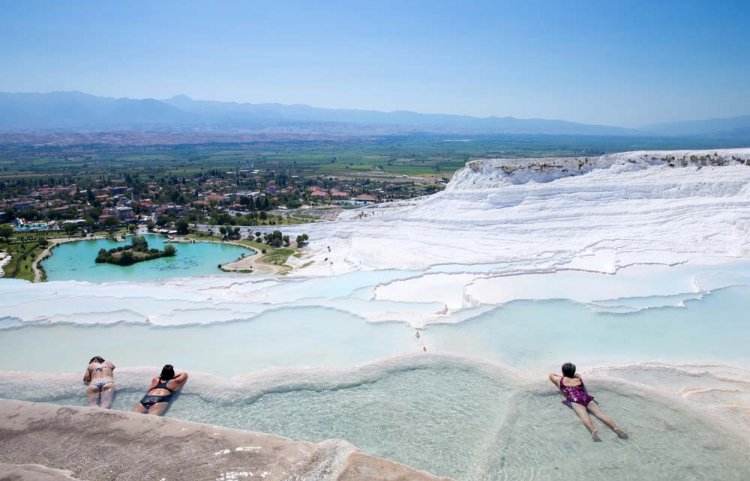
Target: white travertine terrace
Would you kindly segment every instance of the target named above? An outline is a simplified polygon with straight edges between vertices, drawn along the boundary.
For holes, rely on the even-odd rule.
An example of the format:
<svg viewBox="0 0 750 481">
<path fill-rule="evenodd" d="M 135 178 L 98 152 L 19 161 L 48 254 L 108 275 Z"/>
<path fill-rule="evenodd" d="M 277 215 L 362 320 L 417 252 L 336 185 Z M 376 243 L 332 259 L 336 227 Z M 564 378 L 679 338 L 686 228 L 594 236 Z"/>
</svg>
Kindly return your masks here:
<svg viewBox="0 0 750 481">
<path fill-rule="evenodd" d="M 0 295 L 0 329 L 21 328 L 5 335 L 6 357 L 0 377 L 0 391 L 24 399 L 74 398 L 80 387 L 70 347 L 53 345 L 62 339 L 75 344 L 75 333 L 61 324 L 86 324 L 98 334 L 117 335 L 129 348 L 115 353 L 123 359 L 117 382 L 124 391 L 138 392 L 154 368 L 136 364 L 154 352 L 128 323 L 152 326 L 148 342 L 160 342 L 168 334 L 192 348 L 189 360 L 216 340 L 225 344 L 193 365 L 185 396 L 202 396 L 229 409 L 272 393 L 336 392 L 398 378 L 401 373 L 420 366 L 425 376 L 451 365 L 474 369 L 474 359 L 512 373 L 501 380 L 534 405 L 518 403 L 519 419 L 531 419 L 531 409 L 554 416 L 557 403 L 544 375 L 568 355 L 587 368 L 599 392 L 608 385 L 622 388 L 610 397 L 609 409 L 627 400 L 634 408 L 629 424 L 646 414 L 639 402 L 667 407 L 677 418 L 690 411 L 713 429 L 739 430 L 746 441 L 750 420 L 750 375 L 745 368 L 747 325 L 741 321 L 750 279 L 750 149 L 702 151 L 632 152 L 585 158 L 477 160 L 457 173 L 444 192 L 416 200 L 347 211 L 338 221 L 305 226 L 313 241 L 291 275 L 279 278 L 230 276 L 96 284 L 70 281 L 35 284 L 4 279 Z M 528 449 L 541 441 L 522 428 L 513 447 L 525 463 Z M 650 426 L 640 428 L 656 447 L 663 439 Z M 545 454 L 559 444 L 554 438 L 539 454 L 539 465 L 547 470 Z M 32 340 L 20 338 L 25 325 L 52 327 L 31 332 Z M 42 373 L 16 364 L 20 357 L 43 367 Z M 709 443 L 697 451 L 711 459 L 717 445 Z M 159 354 L 181 355 L 165 343 Z M 551 301 L 523 303 L 513 312 L 513 300 Z M 36 460 L 0 458 L 17 465 Z M 625 480 L 632 464 L 624 463 L 620 472 Z M 50 462 L 48 467 L 71 469 L 64 464 Z M 374 326 L 366 321 L 399 321 Z M 557 322 L 563 314 L 572 329 Z M 493 446 L 486 459 L 496 459 Z M 16 471 L 37 469 L 13 466 Z"/>
<path fill-rule="evenodd" d="M 316 250 L 310 258 L 316 263 L 302 271 L 319 274 L 339 273 L 354 269 L 410 268 L 421 269 L 438 264 L 464 264 L 513 263 L 506 271 L 573 267 L 609 273 L 629 264 L 650 263 L 675 264 L 710 257 L 744 257 L 750 253 L 750 148 L 702 151 L 656 151 L 630 152 L 583 158 L 517 159 L 475 160 L 457 173 L 443 192 L 406 204 L 380 206 L 346 214 L 350 220 L 317 226 L 312 233 Z"/>
</svg>

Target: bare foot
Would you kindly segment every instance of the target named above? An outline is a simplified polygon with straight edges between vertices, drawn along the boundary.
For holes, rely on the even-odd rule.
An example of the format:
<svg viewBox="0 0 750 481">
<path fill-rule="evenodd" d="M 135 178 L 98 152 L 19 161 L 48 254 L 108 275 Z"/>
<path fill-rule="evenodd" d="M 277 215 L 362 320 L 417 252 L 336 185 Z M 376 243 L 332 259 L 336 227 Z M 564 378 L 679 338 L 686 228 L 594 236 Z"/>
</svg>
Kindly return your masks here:
<svg viewBox="0 0 750 481">
<path fill-rule="evenodd" d="M 628 439 L 629 436 L 626 432 L 619 428 L 615 428 L 614 430 L 618 437 L 622 439 Z"/>
<path fill-rule="evenodd" d="M 595 442 L 600 442 L 601 440 L 598 435 L 598 431 L 596 430 L 595 430 L 591 432 L 592 440 Z"/>
</svg>

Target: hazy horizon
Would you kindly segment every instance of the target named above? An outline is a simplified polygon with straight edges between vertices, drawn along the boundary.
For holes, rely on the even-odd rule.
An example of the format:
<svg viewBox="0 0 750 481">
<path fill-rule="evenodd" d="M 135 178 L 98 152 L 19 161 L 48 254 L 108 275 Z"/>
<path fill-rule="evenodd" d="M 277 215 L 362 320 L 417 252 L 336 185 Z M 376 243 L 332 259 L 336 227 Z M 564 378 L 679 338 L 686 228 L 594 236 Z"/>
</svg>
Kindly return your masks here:
<svg viewBox="0 0 750 481">
<path fill-rule="evenodd" d="M 6 91 L 0 93 L 17 94 L 35 94 L 76 93 L 86 95 L 91 95 L 104 98 L 139 100 L 154 100 L 163 101 L 181 97 L 185 97 L 197 102 L 214 102 L 263 105 L 262 104 L 290 106 L 310 107 L 318 109 L 357 110 L 387 113 L 394 113 L 403 112 L 430 115 L 466 116 L 479 119 L 498 118 L 514 118 L 520 120 L 547 120 L 573 122 L 577 121 L 561 118 L 519 117 L 508 115 L 489 115 L 483 116 L 457 113 L 453 112 L 425 112 L 401 109 L 393 110 L 362 109 L 355 107 L 342 106 L 338 107 L 326 107 L 309 103 L 303 103 L 291 104 L 273 101 L 261 102 L 255 102 L 236 100 L 221 100 L 214 98 L 197 98 L 181 93 L 160 97 L 149 96 L 145 97 L 131 97 L 120 95 L 97 95 L 79 90 L 54 90 L 52 91 Z M 673 122 L 684 122 L 728 119 L 749 116 L 750 112 L 746 115 L 742 114 L 724 117 L 696 118 L 677 119 Z M 649 122 L 644 124 L 627 128 L 638 129 L 662 123 L 663 122 Z M 597 125 L 617 127 L 622 127 L 614 125 L 579 122 L 585 125 Z"/>
<path fill-rule="evenodd" d="M 118 3 L 28 1 L 23 3 L 0 0 L 0 62 L 3 66 L 0 91 L 19 92 L 79 91 L 98 96 L 165 99 L 180 94 L 196 99 L 370 110 L 563 120 L 582 123 L 637 128 L 654 123 L 740 116 L 750 114 L 750 38 L 745 33 L 750 4 L 734 0 L 711 5 L 705 2 L 577 2 L 575 6 L 552 1 L 512 2 L 434 2 L 359 4 L 331 1 L 313 5 L 292 1 L 263 4 L 229 1 L 204 4 L 198 2 Z"/>
</svg>

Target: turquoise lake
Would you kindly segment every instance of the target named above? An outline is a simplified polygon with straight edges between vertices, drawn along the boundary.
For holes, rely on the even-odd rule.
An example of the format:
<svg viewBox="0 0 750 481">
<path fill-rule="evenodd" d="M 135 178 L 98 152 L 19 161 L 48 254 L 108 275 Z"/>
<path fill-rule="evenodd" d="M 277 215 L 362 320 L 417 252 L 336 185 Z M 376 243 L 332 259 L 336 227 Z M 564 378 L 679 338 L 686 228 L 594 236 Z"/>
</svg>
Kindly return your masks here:
<svg viewBox="0 0 750 481">
<path fill-rule="evenodd" d="M 63 244 L 54 248 L 51 256 L 42 262 L 49 281 L 60 281 L 69 280 L 95 282 L 105 282 L 143 280 L 155 280 L 179 277 L 188 277 L 223 274 L 218 265 L 236 260 L 244 254 L 251 255 L 253 250 L 229 244 L 202 242 L 173 244 L 177 250 L 177 256 L 156 259 L 135 264 L 131 266 L 119 266 L 108 264 L 96 264 L 95 259 L 100 248 L 109 249 L 130 244 L 130 240 L 119 242 L 103 239 L 98 240 L 85 240 Z M 146 233 L 145 237 L 151 248 L 164 249 L 165 237 Z"/>
</svg>

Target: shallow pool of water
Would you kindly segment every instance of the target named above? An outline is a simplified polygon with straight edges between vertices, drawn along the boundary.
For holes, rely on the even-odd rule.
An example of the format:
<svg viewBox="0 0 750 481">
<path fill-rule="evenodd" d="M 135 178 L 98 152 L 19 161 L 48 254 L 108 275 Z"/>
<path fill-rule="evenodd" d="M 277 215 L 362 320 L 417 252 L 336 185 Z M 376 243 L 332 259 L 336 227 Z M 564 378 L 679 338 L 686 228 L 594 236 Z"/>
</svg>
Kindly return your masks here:
<svg viewBox="0 0 750 481">
<path fill-rule="evenodd" d="M 567 359 L 578 363 L 599 364 L 652 361 L 684 363 L 727 363 L 747 366 L 750 362 L 750 350 L 746 348 L 750 335 L 750 324 L 746 315 L 750 310 L 750 288 L 743 286 L 723 289 L 706 295 L 701 299 L 685 301 L 685 307 L 660 307 L 624 314 L 597 311 L 589 306 L 563 300 L 541 301 L 516 301 L 458 324 L 439 324 L 428 326 L 423 335 L 436 351 L 467 353 L 492 358 L 517 367 L 536 369 L 554 369 Z"/>
<path fill-rule="evenodd" d="M 92 356 L 100 354 L 122 366 L 160 366 L 168 362 L 183 370 L 208 372 L 230 376 L 265 368 L 284 366 L 350 366 L 397 353 L 417 352 L 418 346 L 411 330 L 402 323 L 370 323 L 350 314 L 330 309 L 316 308 L 287 308 L 266 312 L 251 320 L 179 327 L 156 327 L 140 324 L 125 324 L 84 326 L 68 324 L 34 325 L 0 331 L 0 371 L 19 370 L 41 372 L 63 372 L 78 371 Z"/>
<path fill-rule="evenodd" d="M 139 263 L 129 266 L 120 266 L 109 264 L 96 264 L 95 259 L 100 248 L 109 249 L 130 244 L 130 239 L 120 242 L 104 239 L 97 240 L 84 240 L 62 244 L 54 248 L 51 256 L 42 262 L 49 281 L 64 280 L 71 280 L 95 282 L 107 282 L 127 280 L 149 280 L 210 275 L 217 275 L 223 273 L 217 266 L 234 260 L 242 256 L 252 254 L 252 250 L 230 244 L 202 242 L 173 244 L 177 250 L 176 256 L 156 259 Z M 151 248 L 164 249 L 165 237 L 146 233 L 145 237 Z"/>
<path fill-rule="evenodd" d="M 136 324 L 92 325 L 38 322 L 0 331 L 0 370 L 16 370 L 65 372 L 79 369 L 82 362 L 98 353 L 124 366 L 159 366 L 167 362 L 195 371 L 217 373 L 229 376 L 264 368 L 283 366 L 351 366 L 398 354 L 421 352 L 423 343 L 429 353 L 450 353 L 485 358 L 519 368 L 545 373 L 570 360 L 581 366 L 650 361 L 673 363 L 716 363 L 750 365 L 750 350 L 746 349 L 750 334 L 747 314 L 750 310 L 750 288 L 743 286 L 723 289 L 686 303 L 686 307 L 655 308 L 627 314 L 603 313 L 584 305 L 566 301 L 518 301 L 459 323 L 429 325 L 417 340 L 415 330 L 402 322 L 369 322 L 344 310 L 311 306 L 290 307 L 254 304 L 250 301 L 261 294 L 251 294 L 247 303 L 221 303 L 221 309 L 203 306 L 199 309 L 183 300 L 183 307 L 169 314 L 177 325 L 189 321 L 203 324 L 161 327 L 144 324 L 143 317 L 134 316 Z M 80 322 L 86 318 L 81 312 L 57 317 Z M 64 299 L 52 297 L 46 310 L 50 311 Z M 138 298 L 130 301 L 145 305 L 153 300 Z M 129 317 L 118 311 L 111 314 L 119 319 Z M 253 306 L 267 310 L 252 313 Z M 113 306 L 113 302 L 96 308 L 103 309 Z"/>
<path fill-rule="evenodd" d="M 584 478 L 614 480 L 701 480 L 714 479 L 744 481 L 750 476 L 750 467 L 740 442 L 688 411 L 608 383 L 591 383 L 590 387 L 605 410 L 632 434 L 630 440 L 621 440 L 597 421 L 603 442 L 594 444 L 573 412 L 562 405 L 554 389 L 541 383 L 525 385 L 497 373 L 443 364 L 388 372 L 369 380 L 334 388 L 310 386 L 267 393 L 260 397 L 220 400 L 191 391 L 176 398 L 168 415 L 198 422 L 275 433 L 301 440 L 316 441 L 333 438 L 347 439 L 366 452 L 461 481 L 524 479 L 553 480 Z M 128 390 L 119 392 L 114 407 L 128 410 L 143 393 Z M 83 396 L 56 398 L 55 403 L 83 405 Z"/>
<path fill-rule="evenodd" d="M 320 279 L 257 279 L 252 281 L 213 277 L 146 283 L 7 283 L 1 292 L 0 335 L 0 397 L 81 405 L 86 402 L 81 377 L 88 358 L 98 354 L 115 361 L 118 390 L 114 408 L 129 409 L 143 394 L 150 378 L 168 361 L 192 376 L 167 415 L 189 420 L 280 434 L 303 440 L 348 439 L 364 451 L 462 481 L 521 479 L 550 480 L 585 478 L 616 480 L 749 480 L 748 445 L 694 410 L 699 405 L 679 396 L 684 385 L 636 370 L 629 383 L 603 378 L 586 381 L 603 408 L 633 434 L 627 442 L 602 429 L 603 443 L 594 444 L 574 414 L 563 405 L 544 375 L 570 359 L 583 370 L 613 364 L 637 364 L 645 361 L 748 365 L 750 286 L 736 286 L 666 301 L 683 307 L 647 308 L 665 304 L 665 299 L 618 299 L 612 302 L 634 308 L 623 314 L 602 311 L 600 306 L 564 300 L 520 300 L 499 307 L 482 305 L 463 311 L 467 321 L 428 325 L 418 333 L 408 322 L 442 308 L 430 302 L 385 301 L 370 298 L 373 286 L 416 273 L 379 271 Z M 700 378 L 689 376 L 688 387 L 703 386 Z M 712 402 L 719 391 L 704 391 L 702 398 Z M 362 317 L 400 321 L 372 323 Z"/>
</svg>

